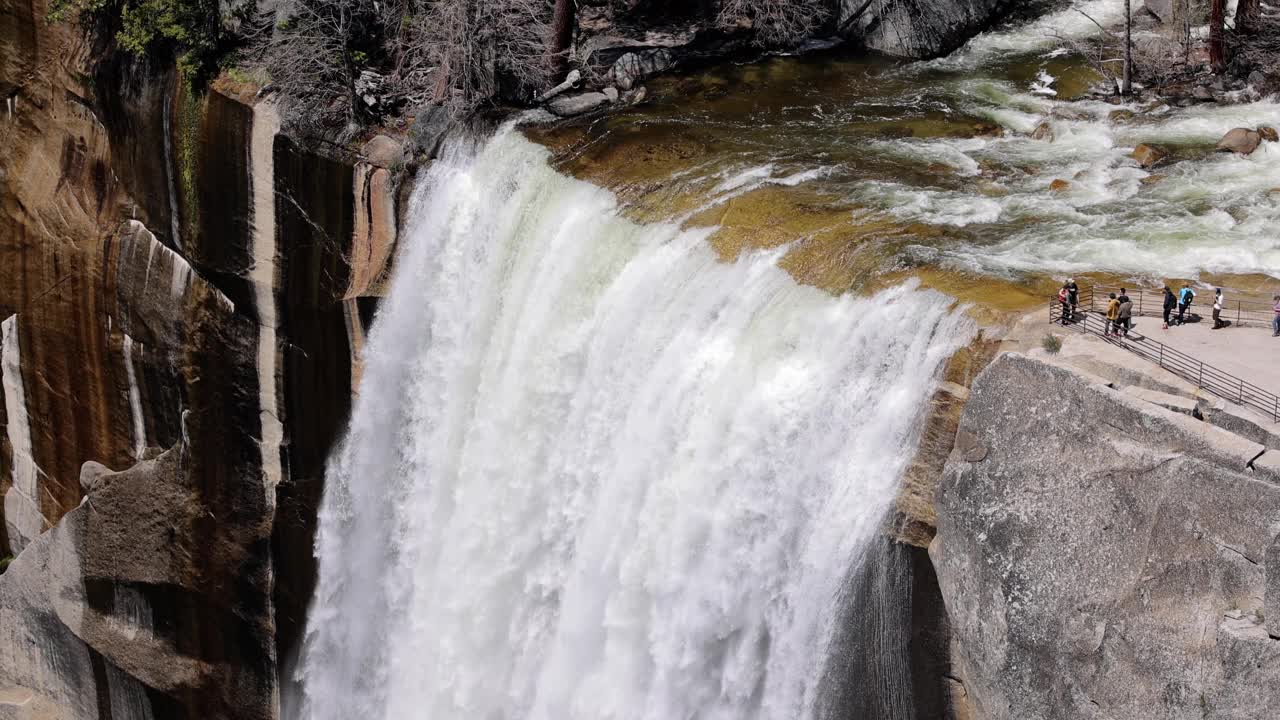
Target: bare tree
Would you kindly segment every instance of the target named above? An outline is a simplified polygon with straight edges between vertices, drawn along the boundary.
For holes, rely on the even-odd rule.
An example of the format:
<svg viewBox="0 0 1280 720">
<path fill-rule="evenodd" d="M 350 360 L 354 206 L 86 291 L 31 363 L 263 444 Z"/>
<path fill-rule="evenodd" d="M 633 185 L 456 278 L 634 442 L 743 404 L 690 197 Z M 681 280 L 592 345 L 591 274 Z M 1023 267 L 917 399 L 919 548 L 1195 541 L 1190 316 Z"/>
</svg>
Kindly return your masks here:
<svg viewBox="0 0 1280 720">
<path fill-rule="evenodd" d="M 1236 33 L 1244 35 L 1254 32 L 1259 27 L 1261 16 L 1261 5 L 1260 0 L 1239 0 L 1234 23 Z"/>
<path fill-rule="evenodd" d="M 318 129 L 339 122 L 354 123 L 361 119 L 361 106 L 356 86 L 362 66 L 368 62 L 368 47 L 375 42 L 380 24 L 374 0 L 298 0 L 286 9 L 289 14 L 266 38 L 267 47 L 264 56 L 272 81 L 279 91 L 295 105 L 297 119 Z"/>
<path fill-rule="evenodd" d="M 573 35 L 576 16 L 576 0 L 555 0 L 551 34 L 551 38 L 546 51 L 551 55 L 547 62 L 557 76 L 561 75 L 568 69 L 569 52 L 573 39 Z"/>
<path fill-rule="evenodd" d="M 433 100 L 447 104 L 461 112 L 471 109 L 495 96 L 504 82 L 522 91 L 545 87 L 554 70 L 554 61 L 560 53 L 548 50 L 556 36 L 550 22 L 551 5 L 541 0 L 419 0 L 409 24 L 407 40 L 414 49 L 414 57 L 406 64 L 411 68 L 432 67 L 430 91 Z"/>
<path fill-rule="evenodd" d="M 1127 96 L 1132 93 L 1133 67 L 1132 17 L 1131 0 L 1125 0 L 1124 58 L 1122 76 L 1121 95 Z"/>
<path fill-rule="evenodd" d="M 762 47 L 783 47 L 795 45 L 807 38 L 826 21 L 830 13 L 830 4 L 822 0 L 725 0 L 721 6 L 719 21 L 723 24 L 732 25 L 745 18 L 751 22 L 755 32 L 755 42 Z"/>
<path fill-rule="evenodd" d="M 1211 0 L 1210 7 L 1209 38 L 1209 53 L 1211 67 L 1214 73 L 1223 73 L 1227 66 L 1227 53 L 1225 39 L 1225 20 L 1226 0 Z"/>
</svg>

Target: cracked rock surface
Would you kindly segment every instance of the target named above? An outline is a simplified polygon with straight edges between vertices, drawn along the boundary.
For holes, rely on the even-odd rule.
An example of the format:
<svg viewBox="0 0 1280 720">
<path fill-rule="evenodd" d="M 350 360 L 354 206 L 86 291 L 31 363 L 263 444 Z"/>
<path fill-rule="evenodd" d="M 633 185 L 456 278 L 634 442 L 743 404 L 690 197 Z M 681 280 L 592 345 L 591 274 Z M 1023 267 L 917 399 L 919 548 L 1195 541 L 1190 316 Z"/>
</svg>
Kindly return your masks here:
<svg viewBox="0 0 1280 720">
<path fill-rule="evenodd" d="M 1094 718 L 1263 718 L 1280 702 L 1280 642 L 1267 634 L 1264 604 L 1268 550 L 1280 526 L 1280 466 L 1260 461 L 1269 454 L 1264 446 L 1192 417 L 1112 388 L 1095 377 L 1012 352 L 998 357 L 977 379 L 961 419 L 957 445 L 946 466 L 938 500 L 938 535 L 930 549 L 953 627 L 958 665 L 979 718 L 1042 720 Z"/>
</svg>

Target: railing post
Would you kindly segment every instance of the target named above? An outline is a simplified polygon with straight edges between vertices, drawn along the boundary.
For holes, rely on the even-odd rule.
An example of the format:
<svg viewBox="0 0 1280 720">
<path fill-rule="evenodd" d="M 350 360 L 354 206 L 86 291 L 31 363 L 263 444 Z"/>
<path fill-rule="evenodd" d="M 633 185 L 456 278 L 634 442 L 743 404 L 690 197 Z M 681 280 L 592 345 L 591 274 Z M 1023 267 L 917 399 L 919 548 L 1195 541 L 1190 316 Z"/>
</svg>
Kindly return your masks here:
<svg viewBox="0 0 1280 720">
<path fill-rule="evenodd" d="M 1203 362 L 1197 361 L 1198 367 L 1198 375 L 1197 388 L 1203 388 Z"/>
<path fill-rule="evenodd" d="M 1163 350 L 1164 346 L 1162 342 L 1159 345 L 1159 357 L 1158 366 L 1163 368 Z"/>
</svg>

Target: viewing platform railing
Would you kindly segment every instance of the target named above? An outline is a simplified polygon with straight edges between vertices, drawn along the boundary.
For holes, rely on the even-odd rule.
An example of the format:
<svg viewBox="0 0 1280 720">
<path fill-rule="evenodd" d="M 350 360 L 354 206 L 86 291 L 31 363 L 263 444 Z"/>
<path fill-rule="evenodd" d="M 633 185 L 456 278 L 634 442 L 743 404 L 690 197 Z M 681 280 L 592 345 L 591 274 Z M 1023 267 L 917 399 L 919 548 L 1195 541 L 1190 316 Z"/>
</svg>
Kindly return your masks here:
<svg viewBox="0 0 1280 720">
<path fill-rule="evenodd" d="M 1108 321 L 1102 315 L 1091 312 L 1083 312 L 1063 327 L 1096 336 L 1155 363 L 1160 367 L 1214 395 L 1257 411 L 1276 422 L 1280 422 L 1280 396 L 1198 360 L 1193 357 L 1145 336 L 1133 333 L 1128 337 L 1107 334 Z M 1063 310 L 1055 297 L 1050 304 L 1050 322 L 1061 324 Z M 1083 291 L 1081 297 L 1081 308 L 1088 307 Z"/>
<path fill-rule="evenodd" d="M 1266 302 L 1232 299 L 1230 294 L 1220 314 L 1221 319 L 1237 324 L 1257 325 L 1270 328 L 1274 314 L 1272 306 Z M 1138 315 L 1162 317 L 1163 311 L 1163 289 L 1149 289 L 1136 288 L 1126 290 L 1133 304 L 1133 314 Z M 1095 312 L 1105 312 L 1109 293 L 1120 294 L 1120 286 L 1092 286 L 1080 290 L 1080 308 Z M 1211 318 L 1214 301 L 1213 291 L 1198 290 L 1188 312 Z M 1180 288 L 1172 288 L 1177 296 Z"/>
</svg>

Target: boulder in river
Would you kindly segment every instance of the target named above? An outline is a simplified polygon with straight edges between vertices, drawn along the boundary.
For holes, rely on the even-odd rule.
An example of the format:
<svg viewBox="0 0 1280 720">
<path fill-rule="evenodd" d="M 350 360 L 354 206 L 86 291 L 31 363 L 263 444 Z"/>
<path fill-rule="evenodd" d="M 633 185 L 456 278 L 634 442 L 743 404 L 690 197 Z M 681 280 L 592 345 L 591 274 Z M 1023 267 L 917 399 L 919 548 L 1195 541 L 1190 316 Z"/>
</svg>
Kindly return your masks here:
<svg viewBox="0 0 1280 720">
<path fill-rule="evenodd" d="M 625 53 L 614 62 L 613 68 L 614 82 L 620 90 L 630 90 L 646 77 L 669 70 L 675 63 L 676 59 L 672 51 L 666 48 L 653 48 Z"/>
<path fill-rule="evenodd" d="M 1032 139 L 1039 140 L 1045 140 L 1051 142 L 1056 138 L 1051 124 L 1047 121 L 1042 121 L 1031 133 Z"/>
<path fill-rule="evenodd" d="M 1125 109 L 1118 109 L 1110 112 L 1108 118 L 1112 123 L 1123 124 L 1129 122 L 1135 117 L 1135 113 L 1131 110 Z"/>
<path fill-rule="evenodd" d="M 1053 191 L 1060 192 L 1065 191 L 1070 189 L 1072 185 L 1070 181 L 1059 178 L 1054 180 L 1049 184 L 1049 189 Z"/>
<path fill-rule="evenodd" d="M 1162 174 L 1154 173 L 1140 179 L 1140 183 L 1145 186 L 1149 186 L 1157 184 L 1164 180 L 1167 176 Z"/>
<path fill-rule="evenodd" d="M 609 97 L 601 92 L 586 92 L 569 95 L 560 95 L 547 103 L 547 108 L 554 114 L 560 117 L 570 117 L 590 112 L 610 103 Z"/>
<path fill-rule="evenodd" d="M 1275 142 L 1280 141 L 1280 135 L 1275 127 L 1263 125 L 1257 128 L 1257 132 L 1263 141 Z"/>
<path fill-rule="evenodd" d="M 1262 139 L 1260 132 L 1244 128 L 1236 128 L 1231 130 L 1217 143 L 1215 150 L 1222 152 L 1232 152 L 1244 155 L 1249 154 L 1256 150 Z"/>
<path fill-rule="evenodd" d="M 1164 149 L 1158 146 L 1143 143 L 1137 146 L 1134 150 L 1131 155 L 1138 163 L 1141 168 L 1149 168 L 1160 162 L 1168 156 L 1168 152 Z"/>
</svg>

